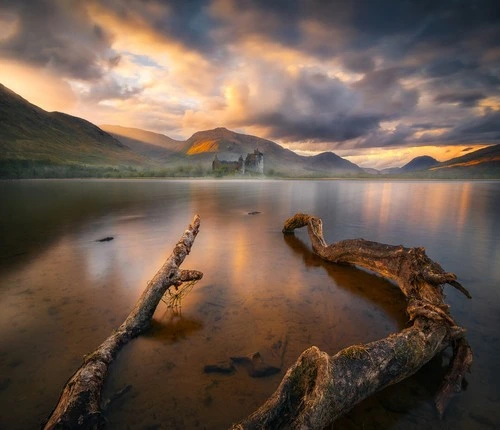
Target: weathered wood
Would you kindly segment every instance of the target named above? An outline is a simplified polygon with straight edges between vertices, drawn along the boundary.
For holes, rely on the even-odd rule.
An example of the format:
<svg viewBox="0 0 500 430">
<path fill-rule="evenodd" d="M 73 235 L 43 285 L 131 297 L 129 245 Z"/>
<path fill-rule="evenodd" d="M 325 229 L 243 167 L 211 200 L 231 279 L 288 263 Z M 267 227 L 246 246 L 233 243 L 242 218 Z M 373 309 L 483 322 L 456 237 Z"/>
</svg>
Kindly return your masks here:
<svg viewBox="0 0 500 430">
<path fill-rule="evenodd" d="M 426 255 L 424 248 L 410 248 L 382 244 L 361 239 L 347 240 L 327 245 L 323 237 L 321 219 L 305 214 L 297 214 L 285 222 L 283 233 L 292 233 L 297 228 L 307 226 L 313 251 L 324 259 L 334 263 L 351 264 L 369 269 L 396 282 L 407 299 L 407 312 L 413 325 L 376 342 L 351 346 L 331 356 L 314 346 L 303 352 L 296 362 L 287 372 L 277 390 L 260 408 L 239 424 L 234 425 L 232 429 L 260 429 L 297 428 L 320 429 L 324 428 L 365 398 L 389 385 L 396 383 L 413 374 L 438 353 L 451 345 L 454 351 L 448 373 L 436 399 L 436 405 L 441 416 L 452 395 L 460 390 L 465 372 L 469 370 L 472 362 L 472 352 L 464 336 L 465 330 L 455 323 L 444 300 L 443 285 L 449 283 L 470 298 L 470 294 L 456 279 L 454 274 L 446 272 Z"/>
<path fill-rule="evenodd" d="M 174 248 L 172 253 L 155 276 L 149 283 L 127 318 L 117 330 L 113 333 L 93 352 L 85 357 L 82 365 L 69 380 L 63 389 L 57 405 L 51 414 L 44 428 L 48 429 L 61 428 L 74 428 L 97 429 L 103 427 L 104 423 L 101 411 L 101 393 L 109 367 L 123 345 L 149 328 L 155 310 L 162 297 L 169 287 L 178 286 L 184 282 L 202 279 L 203 273 L 193 270 L 180 270 L 180 266 L 190 251 L 199 229 L 200 219 L 197 214 Z"/>
</svg>

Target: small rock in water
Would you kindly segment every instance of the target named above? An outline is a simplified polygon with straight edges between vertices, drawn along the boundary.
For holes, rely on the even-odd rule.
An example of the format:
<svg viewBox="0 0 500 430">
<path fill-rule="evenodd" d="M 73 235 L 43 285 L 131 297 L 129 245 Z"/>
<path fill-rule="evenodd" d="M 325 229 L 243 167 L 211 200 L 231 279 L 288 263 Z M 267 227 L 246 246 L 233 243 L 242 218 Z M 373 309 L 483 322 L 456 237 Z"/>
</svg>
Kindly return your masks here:
<svg viewBox="0 0 500 430">
<path fill-rule="evenodd" d="M 246 356 L 234 356 L 230 357 L 230 359 L 233 363 L 237 364 L 246 365 L 252 364 L 256 361 L 261 359 L 261 355 L 259 352 L 255 352 Z"/>
<path fill-rule="evenodd" d="M 254 215 L 262 213 L 259 211 L 251 211 L 253 212 L 248 212 L 248 215 Z"/>
<path fill-rule="evenodd" d="M 96 240 L 96 242 L 105 242 L 110 241 L 114 239 L 114 237 L 110 236 L 109 236 Z"/>
<path fill-rule="evenodd" d="M 223 363 L 205 365 L 204 368 L 204 373 L 213 373 L 230 374 L 234 372 L 236 370 L 234 365 L 232 363 L 228 362 L 221 362 Z"/>
<path fill-rule="evenodd" d="M 258 365 L 260 366 L 255 366 L 251 369 L 248 370 L 249 377 L 250 376 L 256 378 L 271 376 L 273 375 L 281 372 L 281 369 L 277 367 L 273 366 L 268 366 Z"/>
<path fill-rule="evenodd" d="M 273 375 L 277 373 L 281 372 L 281 368 L 274 366 L 267 365 L 263 362 L 261 354 L 258 352 L 245 356 L 234 356 L 229 358 L 234 364 L 242 366 L 247 372 L 249 376 L 256 378 L 265 377 Z"/>
</svg>

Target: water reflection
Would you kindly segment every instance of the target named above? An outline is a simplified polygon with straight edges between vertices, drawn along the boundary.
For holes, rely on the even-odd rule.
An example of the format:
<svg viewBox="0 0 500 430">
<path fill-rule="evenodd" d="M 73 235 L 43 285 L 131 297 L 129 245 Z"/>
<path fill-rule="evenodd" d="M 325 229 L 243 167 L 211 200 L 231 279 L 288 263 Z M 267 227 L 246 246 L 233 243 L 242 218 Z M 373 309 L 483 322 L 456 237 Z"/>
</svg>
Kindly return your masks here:
<svg viewBox="0 0 500 430">
<path fill-rule="evenodd" d="M 186 339 L 195 332 L 201 330 L 203 327 L 203 321 L 195 318 L 185 317 L 179 312 L 167 309 L 162 317 L 153 320 L 151 328 L 145 336 L 162 342 L 167 341 L 173 343 Z"/>
<path fill-rule="evenodd" d="M 381 232 L 389 234 L 403 220 L 414 227 L 424 229 L 431 234 L 435 234 L 450 224 L 455 227 L 456 236 L 460 239 L 472 210 L 484 211 L 481 206 L 485 203 L 478 197 L 471 206 L 471 197 L 472 183 L 457 184 L 453 183 L 415 182 L 406 183 L 394 182 L 386 183 L 370 183 L 365 186 L 362 201 L 363 223 L 370 224 Z"/>
<path fill-rule="evenodd" d="M 275 360 L 273 344 L 287 344 L 282 358 L 285 369 L 311 343 L 332 354 L 349 344 L 376 340 L 406 325 L 402 296 L 392 284 L 358 269 L 325 263 L 311 252 L 305 230 L 284 238 L 280 231 L 284 220 L 295 212 L 309 212 L 323 218 L 326 242 L 355 237 L 408 246 L 425 246 L 429 255 L 449 270 L 457 273 L 475 298 L 468 303 L 452 291 L 447 294 L 457 321 L 468 328 L 476 359 L 469 390 L 454 402 L 444 424 L 465 429 L 487 420 L 500 427 L 500 419 L 495 414 L 499 388 L 493 383 L 495 366 L 500 358 L 497 330 L 500 312 L 500 265 L 493 263 L 500 259 L 500 182 L 473 182 L 249 181 L 147 181 L 33 181 L 0 183 L 5 212 L 0 214 L 0 342 L 4 347 L 0 352 L 0 428 L 35 428 L 53 406 L 61 388 L 83 357 L 121 323 L 150 279 L 163 262 L 194 213 L 202 215 L 201 231 L 184 267 L 204 271 L 204 277 L 183 301 L 183 315 L 173 318 L 160 303 L 151 333 L 128 344 L 113 367 L 107 390 L 108 397 L 131 383 L 133 390 L 108 412 L 110 428 L 161 426 L 171 428 L 224 428 L 252 411 L 274 391 L 283 374 L 256 381 L 244 372 L 225 377 L 203 375 L 203 365 L 258 351 L 268 360 Z M 357 427 L 377 421 L 388 410 L 399 410 L 381 428 L 440 427 L 432 408 L 433 385 L 426 385 L 442 367 L 434 363 L 412 379 L 365 403 L 353 419 Z M 114 241 L 99 243 L 95 239 L 114 235 Z M 262 212 L 250 217 L 250 211 Z"/>
<path fill-rule="evenodd" d="M 301 240 L 294 235 L 284 235 L 283 238 L 287 245 L 297 254 L 301 256 L 306 267 L 322 267 L 333 281 L 335 285 L 355 295 L 359 298 L 366 300 L 372 303 L 383 310 L 395 323 L 394 331 L 399 331 L 407 325 L 407 317 L 405 316 L 406 302 L 404 296 L 398 288 L 390 282 L 380 277 L 357 268 L 350 266 L 330 263 L 322 259 L 311 251 L 309 247 Z"/>
</svg>

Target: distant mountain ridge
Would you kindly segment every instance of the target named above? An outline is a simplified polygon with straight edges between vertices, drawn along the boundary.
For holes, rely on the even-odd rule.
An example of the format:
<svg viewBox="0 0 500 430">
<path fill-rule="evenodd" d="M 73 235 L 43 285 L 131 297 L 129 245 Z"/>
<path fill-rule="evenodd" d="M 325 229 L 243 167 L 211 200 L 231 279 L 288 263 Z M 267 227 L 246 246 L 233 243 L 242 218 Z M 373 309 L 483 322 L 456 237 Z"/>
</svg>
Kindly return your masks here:
<svg viewBox="0 0 500 430">
<path fill-rule="evenodd" d="M 327 171 L 333 167 L 334 165 L 336 170 L 340 171 L 361 173 L 365 171 L 355 164 L 343 158 L 332 152 L 325 152 L 309 157 L 303 157 L 308 159 L 306 161 L 308 167 L 314 170 L 323 171 L 321 170 Z"/>
<path fill-rule="evenodd" d="M 422 170 L 426 170 L 439 164 L 439 163 L 434 157 L 423 155 L 425 156 L 419 156 L 414 158 L 409 162 L 400 168 L 404 172 L 409 172 Z"/>
<path fill-rule="evenodd" d="M 441 162 L 429 156 L 422 156 L 416 157 L 400 168 L 387 168 L 380 171 L 383 175 L 392 175 L 427 178 L 500 178 L 500 144 L 496 144 L 474 151 L 462 156 L 457 157 Z"/>
<path fill-rule="evenodd" d="M 60 177 L 79 175 L 84 167 L 83 175 L 92 176 L 97 170 L 87 170 L 93 166 L 97 169 L 112 169 L 111 173 L 125 176 L 158 171 L 160 176 L 169 174 L 169 169 L 178 169 L 179 173 L 195 171 L 201 175 L 210 171 L 214 156 L 231 161 L 259 149 L 264 155 L 264 174 L 297 177 L 371 177 L 380 173 L 405 177 L 424 178 L 469 177 L 500 178 L 500 143 L 441 163 L 429 156 L 417 157 L 401 168 L 385 169 L 379 172 L 374 169 L 364 169 L 332 152 L 326 152 L 312 156 L 302 156 L 272 141 L 255 136 L 235 132 L 222 127 L 197 132 L 185 141 L 176 140 L 161 134 L 135 128 L 112 125 L 97 126 L 83 119 L 58 112 L 48 112 L 34 105 L 0 83 L 0 177 L 29 177 L 33 174 L 44 178 L 44 172 L 52 166 L 63 166 L 59 171 Z"/>
<path fill-rule="evenodd" d="M 349 175 L 358 174 L 364 172 L 358 166 L 330 152 L 324 153 L 309 157 L 299 155 L 292 151 L 287 149 L 272 141 L 255 136 L 235 132 L 223 127 L 196 132 L 185 141 L 176 141 L 166 136 L 142 130 L 109 125 L 100 126 L 128 146 L 145 156 L 159 150 L 152 147 L 161 145 L 164 149 L 162 154 L 165 160 L 170 159 L 176 154 L 176 163 L 183 159 L 190 162 L 210 166 L 215 155 L 228 161 L 237 160 L 239 156 L 251 153 L 256 149 L 264 153 L 264 160 L 265 172 L 273 171 L 293 175 L 303 176 L 320 175 Z M 134 141 L 130 140 L 133 135 Z M 171 150 L 175 147 L 175 151 Z"/>
<path fill-rule="evenodd" d="M 443 162 L 438 165 L 431 168 L 431 170 L 449 169 L 458 168 L 464 168 L 482 165 L 483 167 L 496 168 L 500 168 L 500 144 L 496 144 L 478 150 Z"/>
</svg>

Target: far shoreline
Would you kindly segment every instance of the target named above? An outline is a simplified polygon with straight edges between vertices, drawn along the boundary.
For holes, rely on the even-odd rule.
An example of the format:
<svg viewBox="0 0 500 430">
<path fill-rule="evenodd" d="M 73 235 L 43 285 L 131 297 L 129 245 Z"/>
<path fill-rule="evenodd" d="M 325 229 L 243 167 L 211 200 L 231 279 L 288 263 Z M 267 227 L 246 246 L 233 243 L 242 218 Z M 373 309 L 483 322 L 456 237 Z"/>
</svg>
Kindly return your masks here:
<svg viewBox="0 0 500 430">
<path fill-rule="evenodd" d="M 345 181 L 402 182 L 479 182 L 483 181 L 490 182 L 500 181 L 500 178 L 411 178 L 378 176 L 370 177 L 319 177 L 315 178 L 287 177 L 243 177 L 239 178 L 235 177 L 224 177 L 220 178 L 212 177 L 137 177 L 131 176 L 129 177 L 112 178 L 94 177 L 82 177 L 60 178 L 55 177 L 39 178 L 0 178 L 0 182 L 7 182 L 44 181 L 108 181 L 112 182 L 119 181 L 198 181 L 225 182 L 229 182 L 264 181 L 268 182 L 281 181 Z"/>
</svg>

